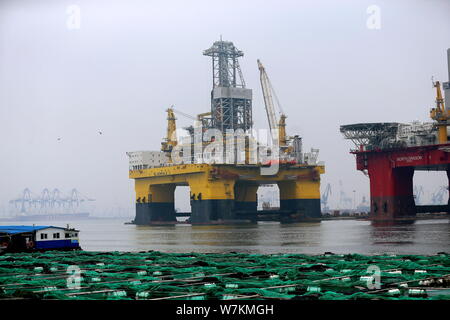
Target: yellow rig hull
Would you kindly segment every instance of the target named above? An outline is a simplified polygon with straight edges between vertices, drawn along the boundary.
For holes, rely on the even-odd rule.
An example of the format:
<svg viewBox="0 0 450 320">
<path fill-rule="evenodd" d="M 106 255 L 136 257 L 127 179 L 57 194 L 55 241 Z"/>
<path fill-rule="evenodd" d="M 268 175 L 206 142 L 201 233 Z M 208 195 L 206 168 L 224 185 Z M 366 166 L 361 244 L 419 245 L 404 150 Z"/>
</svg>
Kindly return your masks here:
<svg viewBox="0 0 450 320">
<path fill-rule="evenodd" d="M 303 165 L 281 164 L 277 174 L 269 176 L 260 174 L 261 166 L 253 165 L 238 166 L 234 165 L 206 164 L 185 164 L 138 170 L 129 171 L 129 177 L 135 180 L 136 204 L 136 216 L 133 223 L 140 225 L 170 223 L 176 223 L 176 214 L 174 204 L 174 194 L 176 186 L 190 186 L 191 208 L 190 224 L 199 224 L 253 223 L 257 221 L 257 190 L 260 185 L 269 184 L 277 184 L 280 191 L 280 220 L 286 222 L 320 220 L 321 215 L 320 206 L 320 175 L 326 171 L 323 165 Z"/>
</svg>

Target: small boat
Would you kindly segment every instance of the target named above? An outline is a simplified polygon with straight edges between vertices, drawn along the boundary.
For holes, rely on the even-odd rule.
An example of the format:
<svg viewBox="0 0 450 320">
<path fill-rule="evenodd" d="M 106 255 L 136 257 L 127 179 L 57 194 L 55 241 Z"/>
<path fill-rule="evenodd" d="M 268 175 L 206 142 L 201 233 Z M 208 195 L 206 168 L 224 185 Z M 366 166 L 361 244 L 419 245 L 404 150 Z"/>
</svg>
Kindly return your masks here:
<svg viewBox="0 0 450 320">
<path fill-rule="evenodd" d="M 73 228 L 52 226 L 38 226 L 10 225 L 8 226 L 0 226 L 0 253 L 7 252 L 41 251 L 52 250 L 80 250 L 79 239 L 78 237 L 79 231 Z"/>
</svg>

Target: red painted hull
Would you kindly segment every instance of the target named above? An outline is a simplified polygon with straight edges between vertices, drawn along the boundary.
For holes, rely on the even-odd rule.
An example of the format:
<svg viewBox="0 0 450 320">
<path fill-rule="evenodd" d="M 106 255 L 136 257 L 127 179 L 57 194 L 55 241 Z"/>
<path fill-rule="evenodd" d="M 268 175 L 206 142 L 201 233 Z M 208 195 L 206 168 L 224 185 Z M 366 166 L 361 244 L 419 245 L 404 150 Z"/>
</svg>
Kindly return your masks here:
<svg viewBox="0 0 450 320">
<path fill-rule="evenodd" d="M 381 220 L 385 221 L 403 219 L 410 219 L 416 215 L 416 210 L 413 193 L 413 176 L 415 170 L 445 170 L 449 176 L 450 160 L 450 144 L 442 144 L 440 145 L 434 145 L 406 148 L 393 150 L 361 151 L 355 151 L 358 170 L 367 170 L 370 179 L 371 207 L 370 218 L 374 220 Z"/>
</svg>

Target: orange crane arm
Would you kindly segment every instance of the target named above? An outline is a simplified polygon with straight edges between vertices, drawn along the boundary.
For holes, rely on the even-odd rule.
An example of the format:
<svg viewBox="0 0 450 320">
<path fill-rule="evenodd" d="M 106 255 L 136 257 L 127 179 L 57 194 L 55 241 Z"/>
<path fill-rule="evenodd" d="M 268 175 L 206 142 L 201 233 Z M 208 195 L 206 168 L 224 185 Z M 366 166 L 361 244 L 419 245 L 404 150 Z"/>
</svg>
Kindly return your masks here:
<svg viewBox="0 0 450 320">
<path fill-rule="evenodd" d="M 436 107 L 431 109 L 430 113 L 430 117 L 437 122 L 438 128 L 439 144 L 446 143 L 448 142 L 447 134 L 447 126 L 449 125 L 448 121 L 449 117 L 449 114 L 445 108 L 444 101 L 441 90 L 441 86 L 439 81 L 434 82 L 432 86 L 436 88 Z"/>
<path fill-rule="evenodd" d="M 176 119 L 174 114 L 174 110 L 173 108 L 169 108 L 165 111 L 167 111 L 167 121 L 168 121 L 166 137 L 165 136 L 164 142 L 162 142 L 161 150 L 164 152 L 171 152 L 173 147 L 177 146 L 177 141 L 175 133 L 176 131 Z"/>
</svg>

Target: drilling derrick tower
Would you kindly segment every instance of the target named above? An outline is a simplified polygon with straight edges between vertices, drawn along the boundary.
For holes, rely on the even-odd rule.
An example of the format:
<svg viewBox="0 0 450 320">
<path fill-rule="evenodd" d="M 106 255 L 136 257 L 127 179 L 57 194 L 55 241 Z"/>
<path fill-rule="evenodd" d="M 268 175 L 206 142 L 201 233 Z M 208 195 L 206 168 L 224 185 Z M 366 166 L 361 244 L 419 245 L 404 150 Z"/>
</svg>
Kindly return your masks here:
<svg viewBox="0 0 450 320">
<path fill-rule="evenodd" d="M 245 82 L 239 64 L 238 58 L 243 57 L 244 53 L 236 48 L 232 42 L 219 40 L 214 42 L 213 46 L 203 52 L 204 55 L 212 58 L 212 65 L 213 87 L 211 93 L 211 113 L 213 126 L 225 133 L 227 129 L 237 130 L 241 129 L 245 131 L 249 130 L 252 126 L 252 90 L 245 87 Z"/>
</svg>

